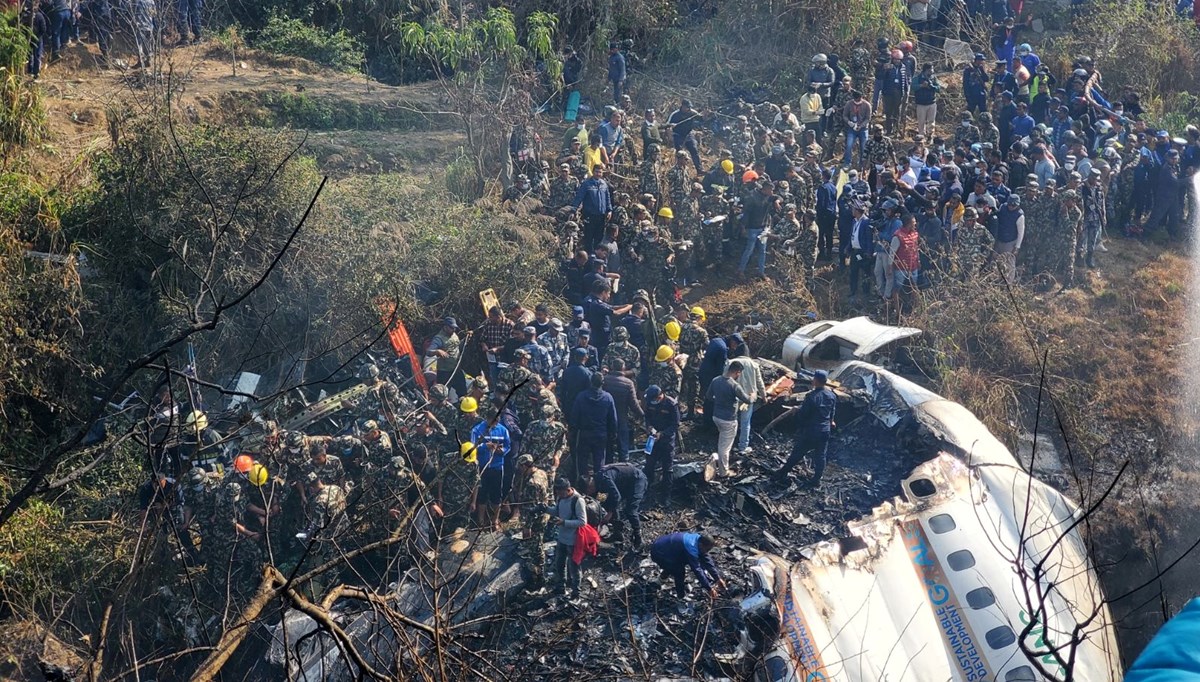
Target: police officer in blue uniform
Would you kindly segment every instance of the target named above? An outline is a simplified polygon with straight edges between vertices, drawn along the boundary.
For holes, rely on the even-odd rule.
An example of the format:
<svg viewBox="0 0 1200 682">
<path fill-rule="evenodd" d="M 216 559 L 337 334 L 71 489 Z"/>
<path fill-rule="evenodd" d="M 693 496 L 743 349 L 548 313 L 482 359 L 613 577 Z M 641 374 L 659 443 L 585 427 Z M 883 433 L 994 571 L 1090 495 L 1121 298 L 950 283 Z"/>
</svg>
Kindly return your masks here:
<svg viewBox="0 0 1200 682">
<path fill-rule="evenodd" d="M 812 378 L 812 389 L 805 397 L 801 405 L 793 408 L 774 420 L 768 428 L 783 419 L 794 416 L 799 420 L 795 430 L 792 453 L 782 468 L 772 474 L 774 479 L 784 481 L 791 471 L 807 453 L 812 453 L 813 475 L 806 483 L 812 487 L 817 487 L 823 474 L 831 431 L 835 424 L 834 419 L 837 402 L 836 395 L 827 387 L 828 373 L 822 370 L 816 370 Z"/>
</svg>

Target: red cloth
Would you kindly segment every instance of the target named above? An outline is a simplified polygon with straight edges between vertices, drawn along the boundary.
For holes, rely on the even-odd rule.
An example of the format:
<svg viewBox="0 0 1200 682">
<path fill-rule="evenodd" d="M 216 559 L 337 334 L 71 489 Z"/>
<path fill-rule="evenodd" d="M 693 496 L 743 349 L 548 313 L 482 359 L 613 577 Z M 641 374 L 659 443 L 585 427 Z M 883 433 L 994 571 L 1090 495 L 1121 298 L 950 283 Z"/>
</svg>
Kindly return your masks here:
<svg viewBox="0 0 1200 682">
<path fill-rule="evenodd" d="M 595 527 L 585 524 L 578 529 L 575 545 L 573 549 L 572 560 L 576 565 L 580 565 L 587 554 L 594 556 L 598 555 L 598 550 L 600 537 Z"/>
<path fill-rule="evenodd" d="M 897 268 L 907 272 L 915 272 L 919 266 L 918 244 L 919 236 L 916 230 L 908 230 L 902 229 L 896 233 L 896 237 L 899 241 L 899 247 L 895 254 L 895 263 Z"/>
</svg>

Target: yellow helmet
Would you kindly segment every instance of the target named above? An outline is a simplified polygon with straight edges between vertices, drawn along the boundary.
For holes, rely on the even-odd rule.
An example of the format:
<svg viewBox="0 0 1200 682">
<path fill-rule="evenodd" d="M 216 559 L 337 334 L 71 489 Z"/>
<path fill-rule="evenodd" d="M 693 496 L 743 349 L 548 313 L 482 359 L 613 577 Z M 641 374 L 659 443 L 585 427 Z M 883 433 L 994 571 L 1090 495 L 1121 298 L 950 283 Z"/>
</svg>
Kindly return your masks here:
<svg viewBox="0 0 1200 682">
<path fill-rule="evenodd" d="M 261 486 L 265 485 L 269 478 L 269 473 L 267 467 L 260 463 L 254 463 L 251 468 L 248 476 L 251 483 L 256 486 Z"/>
<path fill-rule="evenodd" d="M 477 450 L 476 446 L 473 442 L 467 441 L 460 444 L 460 455 L 465 462 L 472 463 L 476 463 L 477 459 Z"/>
<path fill-rule="evenodd" d="M 461 411 L 464 413 L 473 413 L 477 411 L 478 407 L 477 401 L 474 398 L 467 396 L 462 399 L 459 406 Z"/>
<path fill-rule="evenodd" d="M 206 429 L 208 425 L 208 421 L 206 416 L 201 410 L 196 410 L 191 412 L 186 419 L 186 425 L 193 428 L 197 431 L 201 431 Z"/>
<path fill-rule="evenodd" d="M 669 346 L 664 344 L 659 347 L 655 355 L 655 362 L 665 362 L 673 357 L 675 353 L 673 349 Z"/>
<path fill-rule="evenodd" d="M 698 318 L 702 320 L 706 320 L 706 313 L 704 309 L 698 306 L 693 306 L 690 310 L 691 315 Z"/>
<path fill-rule="evenodd" d="M 664 206 L 659 208 L 657 212 L 657 216 L 669 219 L 673 219 L 674 217 L 673 211 L 669 206 Z"/>
<path fill-rule="evenodd" d="M 681 326 L 677 321 L 671 320 L 664 325 L 665 331 L 668 338 L 672 341 L 678 341 L 681 331 Z"/>
<path fill-rule="evenodd" d="M 734 170 L 734 166 L 733 162 L 729 159 L 723 159 L 720 164 L 723 171 L 727 174 L 731 174 Z"/>
</svg>

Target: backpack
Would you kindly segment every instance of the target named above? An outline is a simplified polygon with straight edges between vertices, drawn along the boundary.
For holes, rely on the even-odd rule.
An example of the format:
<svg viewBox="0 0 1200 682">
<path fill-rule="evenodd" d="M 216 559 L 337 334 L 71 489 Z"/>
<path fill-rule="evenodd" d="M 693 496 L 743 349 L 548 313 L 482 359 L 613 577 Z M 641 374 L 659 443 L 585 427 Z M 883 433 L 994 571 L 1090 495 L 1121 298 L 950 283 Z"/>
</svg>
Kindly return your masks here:
<svg viewBox="0 0 1200 682">
<path fill-rule="evenodd" d="M 586 515 L 586 524 L 598 529 L 605 514 L 601 504 L 597 499 L 584 495 L 583 497 L 585 505 Z"/>
</svg>

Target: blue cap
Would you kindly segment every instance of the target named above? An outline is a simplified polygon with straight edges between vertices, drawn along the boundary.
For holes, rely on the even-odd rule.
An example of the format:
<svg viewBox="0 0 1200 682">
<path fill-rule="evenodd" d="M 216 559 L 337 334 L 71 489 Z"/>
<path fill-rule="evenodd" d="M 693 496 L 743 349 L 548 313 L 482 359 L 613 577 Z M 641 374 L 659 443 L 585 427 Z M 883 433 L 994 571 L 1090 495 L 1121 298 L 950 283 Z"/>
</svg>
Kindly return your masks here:
<svg viewBox="0 0 1200 682">
<path fill-rule="evenodd" d="M 458 324 L 454 317 L 447 317 L 442 320 L 443 327 L 444 325 L 453 329 L 459 329 Z"/>
<path fill-rule="evenodd" d="M 1166 154 L 1167 158 L 1179 158 L 1179 151 L 1175 149 L 1170 149 Z"/>
<path fill-rule="evenodd" d="M 662 393 L 662 389 L 657 385 L 650 385 L 646 390 L 644 396 L 647 399 L 652 400 L 659 397 Z"/>
<path fill-rule="evenodd" d="M 728 339 L 735 342 L 739 345 L 744 345 L 745 343 L 743 336 L 739 333 L 733 333 Z"/>
<path fill-rule="evenodd" d="M 975 53 L 974 58 L 975 61 L 982 61 L 986 59 L 986 56 L 982 53 Z"/>
<path fill-rule="evenodd" d="M 813 380 L 818 381 L 823 383 L 828 380 L 828 372 L 824 370 L 816 370 L 813 374 Z"/>
<path fill-rule="evenodd" d="M 584 308 L 581 306 L 573 306 L 572 311 L 573 317 L 577 318 L 584 318 Z"/>
<path fill-rule="evenodd" d="M 581 347 L 577 347 L 572 350 L 572 356 L 580 358 L 586 358 L 588 354 L 588 349 Z"/>
<path fill-rule="evenodd" d="M 1170 135 L 1169 132 L 1165 130 L 1160 130 L 1156 132 L 1156 137 L 1168 137 L 1169 139 Z"/>
<path fill-rule="evenodd" d="M 1008 99 L 1012 99 L 1014 94 L 1010 91 L 1006 91 L 1001 92 L 1001 97 Z"/>
</svg>

